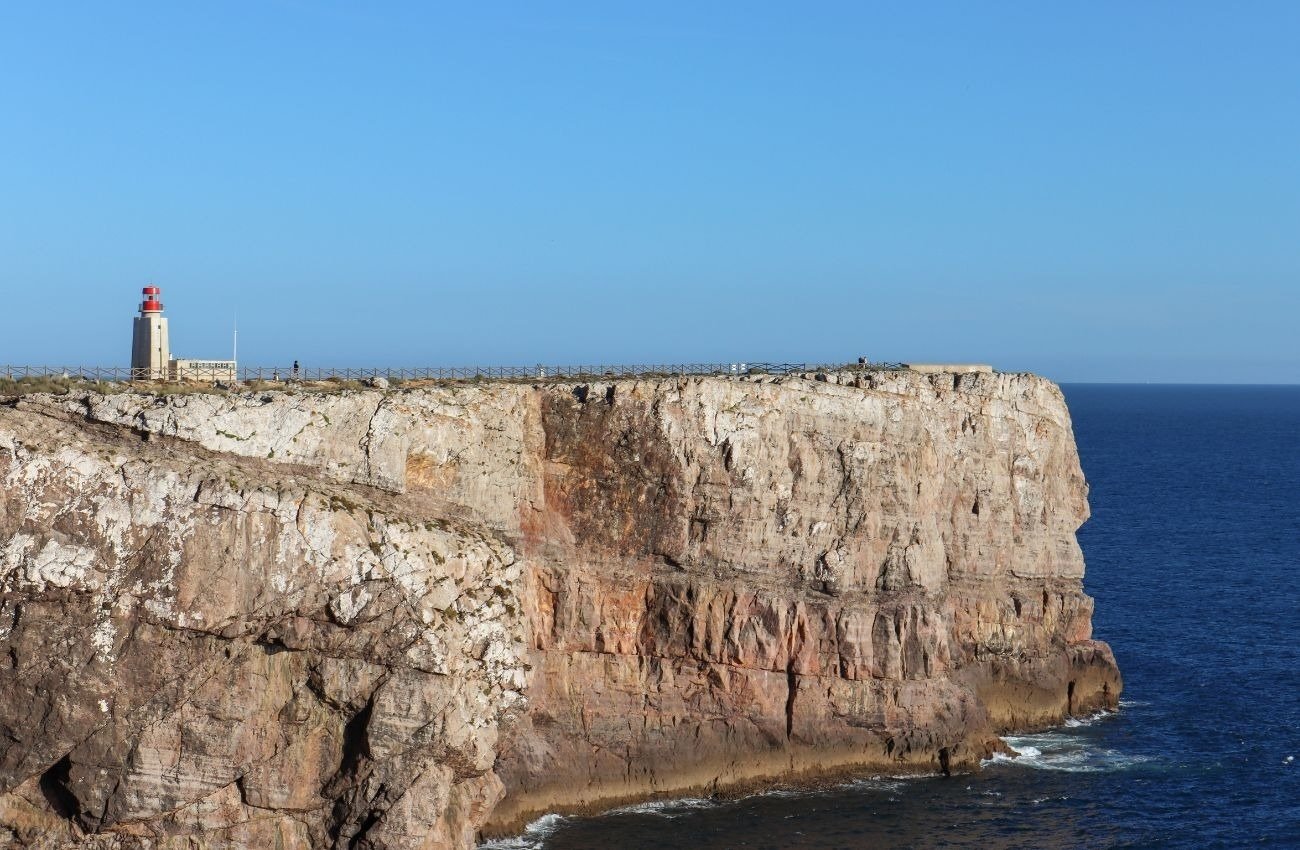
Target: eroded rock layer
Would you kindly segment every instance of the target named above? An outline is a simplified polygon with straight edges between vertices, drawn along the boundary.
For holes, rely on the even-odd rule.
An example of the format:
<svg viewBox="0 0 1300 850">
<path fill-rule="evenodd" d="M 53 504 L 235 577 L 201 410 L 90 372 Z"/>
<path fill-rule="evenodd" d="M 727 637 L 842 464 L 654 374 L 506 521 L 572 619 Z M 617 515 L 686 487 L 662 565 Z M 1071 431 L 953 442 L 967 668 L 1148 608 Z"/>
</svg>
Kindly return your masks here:
<svg viewBox="0 0 1300 850">
<path fill-rule="evenodd" d="M 566 385 L 478 384 L 391 391 L 29 397 L 0 405 L 0 644 L 0 845 L 48 848 L 460 848 L 548 811 L 859 770 L 946 771 L 975 767 L 1003 730 L 1035 728 L 1117 703 L 1121 682 L 1108 646 L 1093 639 L 1076 529 L 1087 516 L 1086 491 L 1060 390 L 1034 375 L 867 372 L 800 377 L 691 378 Z"/>
</svg>

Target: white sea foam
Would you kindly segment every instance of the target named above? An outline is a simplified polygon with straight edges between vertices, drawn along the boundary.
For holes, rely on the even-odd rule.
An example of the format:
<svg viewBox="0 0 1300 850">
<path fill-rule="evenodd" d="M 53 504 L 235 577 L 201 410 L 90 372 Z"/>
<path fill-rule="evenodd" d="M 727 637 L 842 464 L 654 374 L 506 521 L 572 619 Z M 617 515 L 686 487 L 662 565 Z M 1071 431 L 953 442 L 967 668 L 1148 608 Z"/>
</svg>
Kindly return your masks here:
<svg viewBox="0 0 1300 850">
<path fill-rule="evenodd" d="M 872 775 L 874 776 L 849 779 L 831 785 L 814 787 L 780 786 L 745 795 L 739 799 L 760 798 L 808 798 L 835 794 L 846 791 L 874 791 L 894 793 L 903 790 L 906 782 L 926 778 L 926 775 L 908 775 L 890 776 Z M 721 802 L 703 800 L 699 803 L 710 805 L 726 805 L 725 801 Z"/>
<path fill-rule="evenodd" d="M 919 776 L 876 776 L 849 780 L 836 787 L 842 789 L 894 792 L 904 790 L 906 781 L 924 778 Z"/>
<path fill-rule="evenodd" d="M 1112 711 L 1103 709 L 1095 712 L 1087 717 L 1081 718 L 1072 717 L 1067 718 L 1064 725 L 1068 728 L 1076 728 L 1084 726 L 1089 726 L 1114 714 Z"/>
<path fill-rule="evenodd" d="M 991 758 L 981 763 L 985 765 L 997 763 L 1012 763 L 1027 764 L 1042 757 L 1042 751 L 1038 748 L 1024 743 L 1024 739 L 1016 739 L 1019 743 L 1013 744 L 1011 738 L 1004 738 L 1003 741 L 1014 750 L 1014 754 L 1004 753 L 994 753 Z"/>
<path fill-rule="evenodd" d="M 547 814 L 528 824 L 525 828 L 523 833 L 518 836 L 486 842 L 478 846 L 478 850 L 538 850 L 543 846 L 546 839 L 557 830 L 566 818 L 557 814 Z"/>
<path fill-rule="evenodd" d="M 650 814 L 670 818 L 678 817 L 691 811 L 709 807 L 716 805 L 714 801 L 703 798 L 682 798 L 676 799 L 644 802 L 614 809 L 604 813 L 608 815 L 631 814 Z"/>
<path fill-rule="evenodd" d="M 1009 736 L 1003 739 L 1017 755 L 996 754 L 985 765 L 1015 765 L 1038 769 L 1071 772 L 1107 772 L 1124 770 L 1149 761 L 1149 757 L 1123 753 L 1114 749 L 1093 746 L 1082 737 L 1060 730 L 1031 735 Z"/>
</svg>

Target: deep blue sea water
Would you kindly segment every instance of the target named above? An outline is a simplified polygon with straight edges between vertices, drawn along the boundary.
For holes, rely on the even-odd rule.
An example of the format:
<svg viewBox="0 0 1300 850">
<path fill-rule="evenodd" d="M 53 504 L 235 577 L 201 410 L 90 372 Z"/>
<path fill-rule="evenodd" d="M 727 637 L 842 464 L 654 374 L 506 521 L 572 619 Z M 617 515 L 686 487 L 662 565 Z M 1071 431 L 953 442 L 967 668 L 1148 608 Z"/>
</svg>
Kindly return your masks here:
<svg viewBox="0 0 1300 850">
<path fill-rule="evenodd" d="M 1079 532 L 1087 563 L 1086 590 L 1096 598 L 1095 633 L 1112 644 L 1126 682 L 1121 712 L 1037 735 L 1009 739 L 1023 756 L 990 764 L 977 775 L 903 780 L 867 777 L 831 792 L 779 792 L 720 803 L 698 800 L 641 806 L 591 818 L 546 818 L 517 839 L 494 846 L 552 850 L 778 848 L 1191 848 L 1300 847 L 1300 456 L 1300 387 L 1238 387 L 1066 385 L 1094 516 Z"/>
</svg>

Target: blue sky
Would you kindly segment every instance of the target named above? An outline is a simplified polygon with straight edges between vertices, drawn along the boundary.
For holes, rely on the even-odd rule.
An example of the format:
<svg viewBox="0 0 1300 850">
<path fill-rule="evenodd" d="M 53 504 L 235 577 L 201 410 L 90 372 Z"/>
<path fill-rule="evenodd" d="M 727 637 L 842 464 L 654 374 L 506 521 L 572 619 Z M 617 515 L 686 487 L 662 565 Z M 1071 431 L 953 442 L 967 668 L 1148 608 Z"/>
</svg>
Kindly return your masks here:
<svg viewBox="0 0 1300 850">
<path fill-rule="evenodd" d="M 0 15 L 0 362 L 125 364 L 139 286 L 162 285 L 177 355 L 225 356 L 236 310 L 244 364 L 379 365 L 855 359 L 983 361 L 1069 380 L 1298 382 L 1300 371 L 1300 3 L 579 3 L 6 3 Z"/>
</svg>

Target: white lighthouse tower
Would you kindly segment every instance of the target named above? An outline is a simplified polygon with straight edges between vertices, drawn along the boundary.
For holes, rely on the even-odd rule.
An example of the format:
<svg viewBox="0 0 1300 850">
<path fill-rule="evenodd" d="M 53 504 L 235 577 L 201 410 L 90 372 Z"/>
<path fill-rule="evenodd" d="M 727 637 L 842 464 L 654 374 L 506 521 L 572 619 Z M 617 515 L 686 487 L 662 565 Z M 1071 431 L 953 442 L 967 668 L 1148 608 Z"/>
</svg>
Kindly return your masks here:
<svg viewBox="0 0 1300 850">
<path fill-rule="evenodd" d="M 139 316 L 134 319 L 131 368 L 133 380 L 157 380 L 167 378 L 170 358 L 168 331 L 168 320 L 162 316 L 163 306 L 160 300 L 161 290 L 154 286 L 145 286 L 142 291 L 143 295 Z"/>
</svg>

